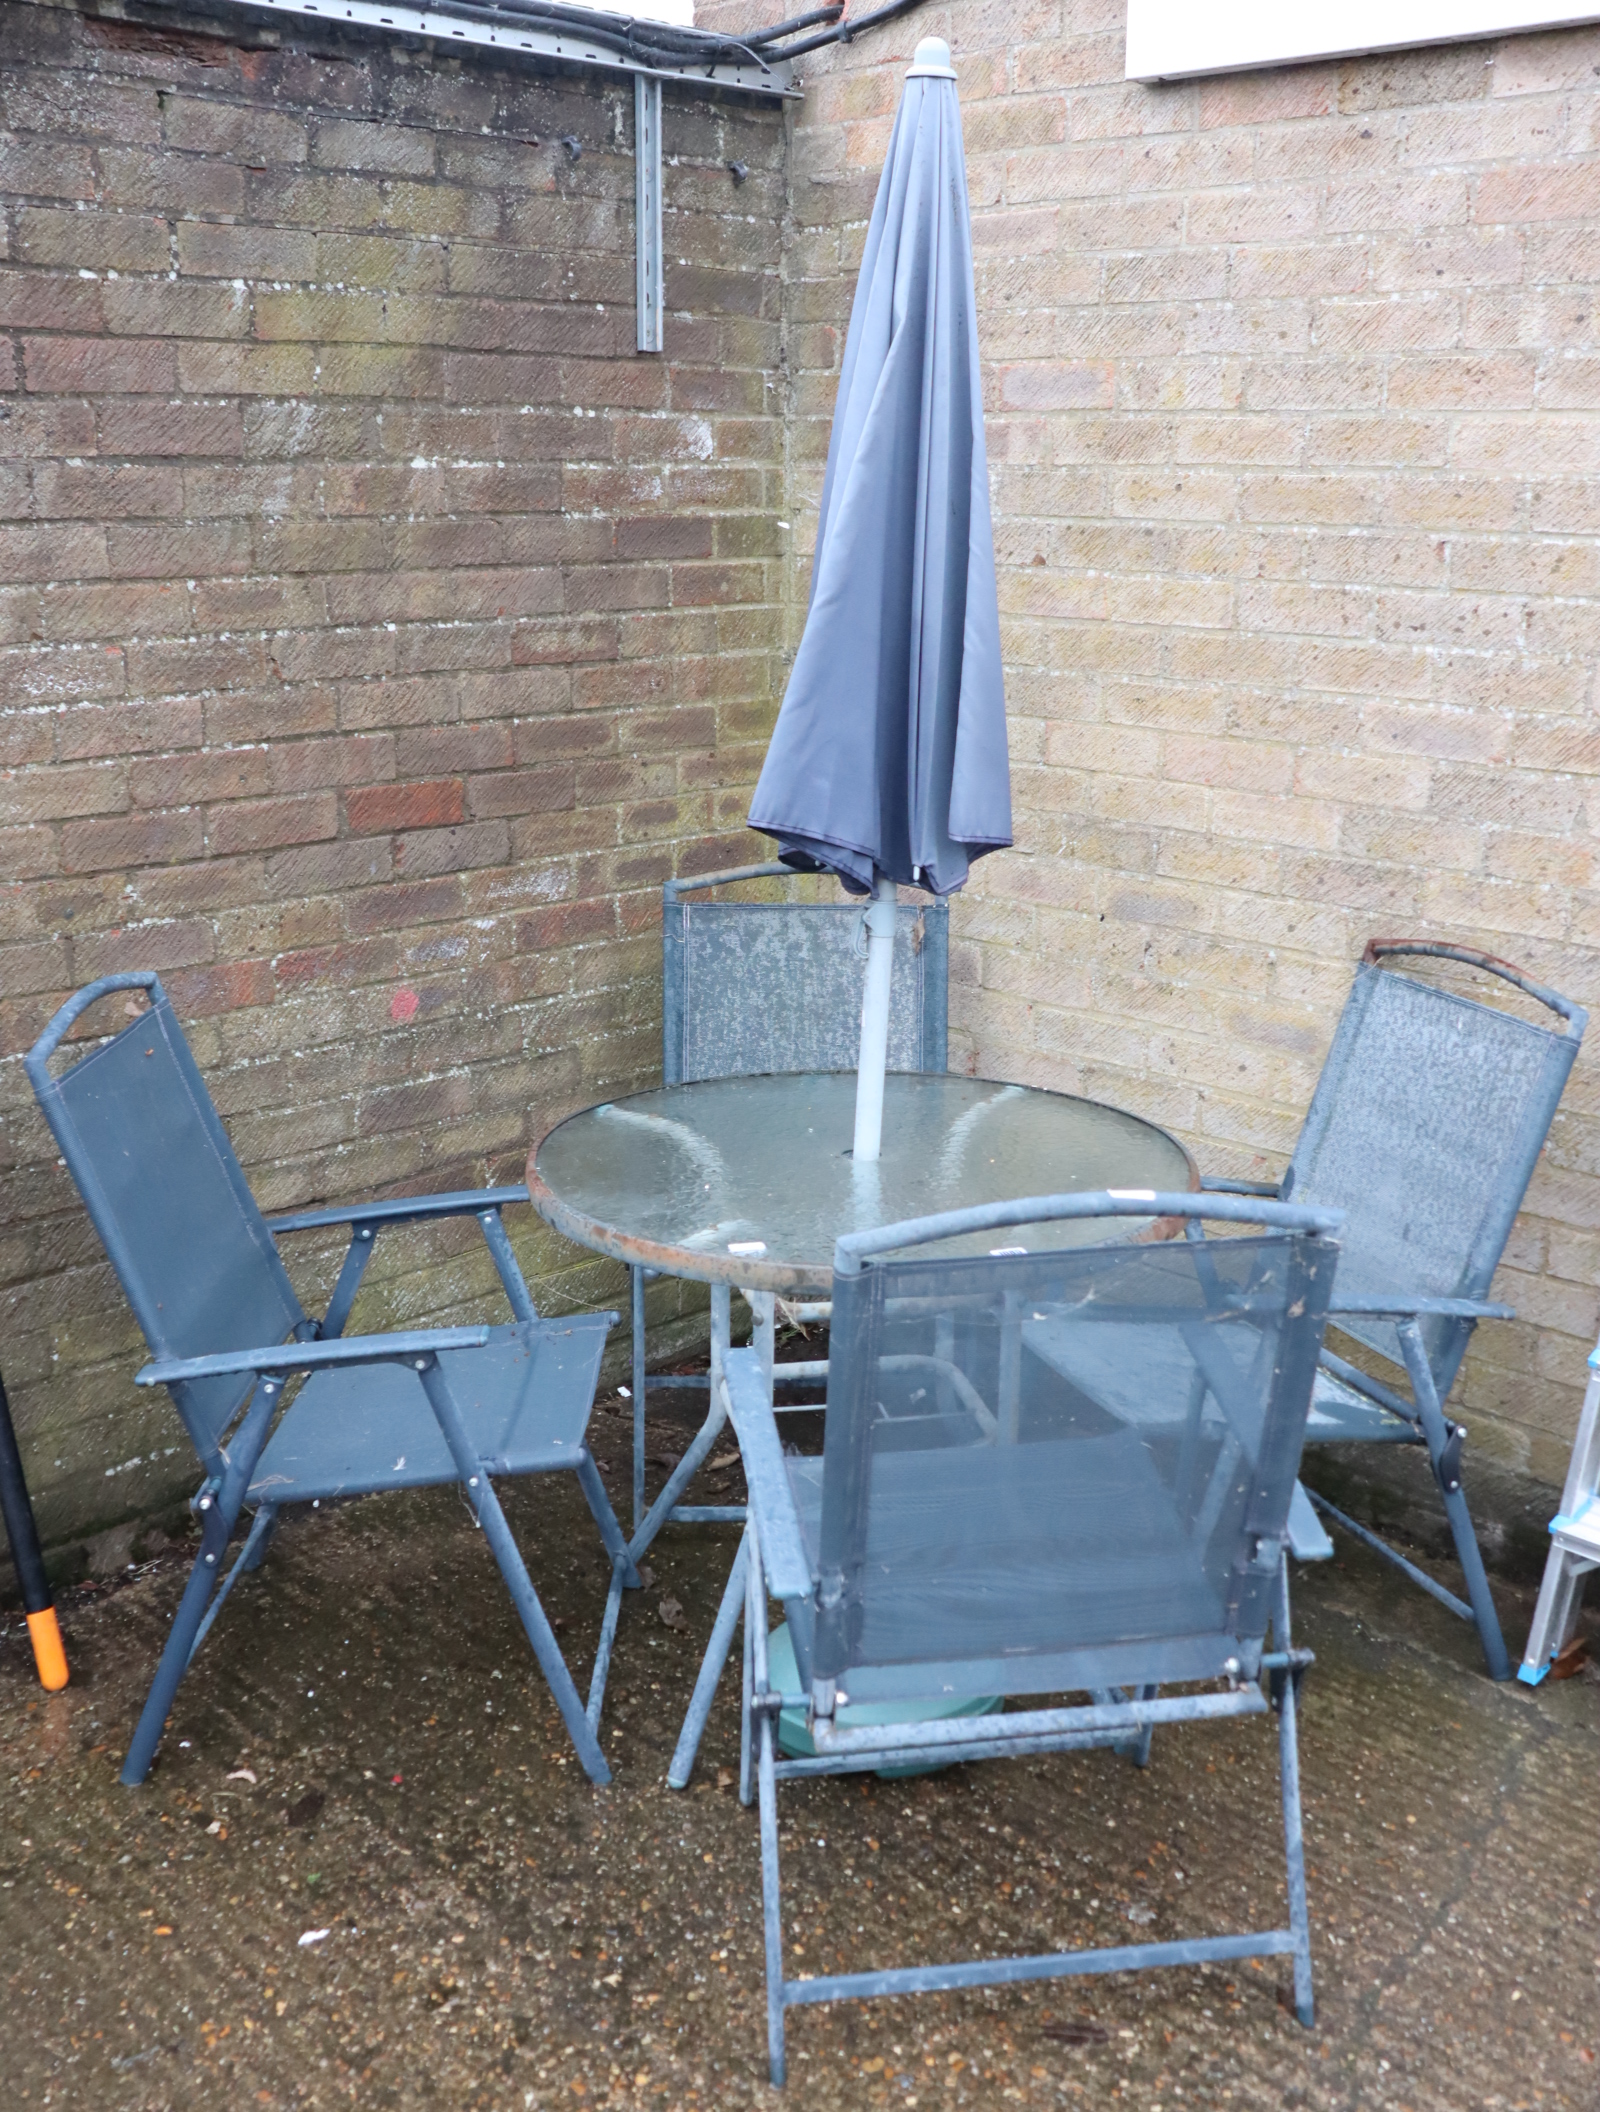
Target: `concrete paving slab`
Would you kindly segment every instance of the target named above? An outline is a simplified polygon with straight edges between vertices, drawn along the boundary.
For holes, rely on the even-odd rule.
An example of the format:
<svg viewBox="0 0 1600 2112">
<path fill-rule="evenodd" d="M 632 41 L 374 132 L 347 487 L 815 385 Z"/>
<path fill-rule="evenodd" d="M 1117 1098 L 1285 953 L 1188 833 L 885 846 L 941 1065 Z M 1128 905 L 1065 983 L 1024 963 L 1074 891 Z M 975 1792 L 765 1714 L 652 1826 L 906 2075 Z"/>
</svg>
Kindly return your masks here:
<svg viewBox="0 0 1600 2112">
<path fill-rule="evenodd" d="M 0 1623 L 0 1993 L 7 2105 L 141 2112 L 260 2107 L 735 2108 L 780 2103 L 765 2081 L 757 1826 L 736 1798 L 737 1701 L 730 1683 L 712 1718 L 695 1784 L 676 1796 L 663 1776 L 733 1543 L 721 1529 L 672 1529 L 652 1552 L 652 1586 L 624 1608 L 604 1727 L 616 1783 L 593 1791 L 570 1755 L 481 1538 L 455 1493 L 441 1490 L 290 1518 L 262 1571 L 241 1585 L 180 1697 L 156 1773 L 142 1791 L 120 1789 L 115 1773 L 183 1575 L 175 1557 L 63 1609 L 73 1684 L 52 1698 L 34 1684 L 20 1617 Z M 1347 1543 L 1334 1564 L 1299 1573 L 1296 1636 L 1319 1653 L 1303 1695 L 1302 1731 L 1318 2025 L 1305 2032 L 1275 1999 L 1281 1962 L 811 2010 L 791 2016 L 789 2102 L 810 2108 L 995 2106 L 1306 2107 L 1318 2112 L 1516 2112 L 1600 2104 L 1596 1988 L 1600 1685 L 1588 1676 L 1534 1690 L 1486 1682 L 1472 1633 Z M 823 1970 L 1268 1925 L 1282 1916 L 1274 1732 L 1267 1721 L 1158 1736 L 1147 1772 L 1105 1753 L 957 1770 L 911 1783 L 841 1780 L 790 1786 L 780 1802 L 793 1970 Z M 575 1489 L 516 1486 L 507 1505 L 574 1665 L 586 1672 L 605 1576 Z M 620 1467 L 626 1426 L 618 1413 L 598 1419 L 601 1456 Z M 1532 1602 L 1505 1593 L 1507 1636 L 1519 1645 Z"/>
</svg>

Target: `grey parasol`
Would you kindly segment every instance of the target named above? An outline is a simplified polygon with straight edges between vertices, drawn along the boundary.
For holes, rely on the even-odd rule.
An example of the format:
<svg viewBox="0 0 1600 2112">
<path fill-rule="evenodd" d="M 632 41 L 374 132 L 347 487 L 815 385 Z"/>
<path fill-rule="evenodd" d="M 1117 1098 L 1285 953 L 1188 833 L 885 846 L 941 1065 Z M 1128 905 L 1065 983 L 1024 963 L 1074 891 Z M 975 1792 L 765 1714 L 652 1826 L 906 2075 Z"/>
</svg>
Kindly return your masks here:
<svg viewBox="0 0 1600 2112">
<path fill-rule="evenodd" d="M 895 885 L 916 883 L 942 896 L 963 885 L 973 858 L 1012 842 L 1004 701 L 965 172 L 955 78 L 947 45 L 933 38 L 920 44 L 906 82 L 872 216 L 850 322 L 827 462 L 806 627 L 750 811 L 750 826 L 777 838 L 782 858 L 802 869 L 832 869 L 852 892 L 872 892 L 855 1156 L 877 1157 Z"/>
</svg>

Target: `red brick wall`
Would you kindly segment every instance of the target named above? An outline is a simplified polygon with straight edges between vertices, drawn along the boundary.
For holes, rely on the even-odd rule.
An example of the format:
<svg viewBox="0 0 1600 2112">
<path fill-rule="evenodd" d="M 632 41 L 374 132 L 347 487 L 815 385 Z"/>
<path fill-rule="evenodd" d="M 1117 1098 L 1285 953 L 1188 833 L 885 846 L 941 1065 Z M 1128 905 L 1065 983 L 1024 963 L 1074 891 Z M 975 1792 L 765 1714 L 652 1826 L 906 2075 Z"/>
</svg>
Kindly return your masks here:
<svg viewBox="0 0 1600 2112">
<path fill-rule="evenodd" d="M 461 57 L 213 23 L 179 34 L 0 0 L 0 894 L 1 1354 L 49 1538 L 116 1521 L 188 1485 L 168 1409 L 131 1389 L 138 1338 L 36 1114 L 17 1059 L 68 990 L 111 969 L 160 970 L 264 1205 L 519 1176 L 530 1131 L 562 1107 L 649 1080 L 659 1062 L 658 882 L 736 832 L 780 678 L 778 296 L 782 123 L 778 113 L 666 91 L 667 356 L 634 353 L 632 86 Z M 490 1281 L 469 1240 L 396 1241 L 372 1311 L 446 1313 Z M 522 1219 L 515 1237 L 554 1300 L 615 1299 L 619 1283 Z M 309 1292 L 334 1259 L 313 1252 L 300 1272 Z"/>
</svg>

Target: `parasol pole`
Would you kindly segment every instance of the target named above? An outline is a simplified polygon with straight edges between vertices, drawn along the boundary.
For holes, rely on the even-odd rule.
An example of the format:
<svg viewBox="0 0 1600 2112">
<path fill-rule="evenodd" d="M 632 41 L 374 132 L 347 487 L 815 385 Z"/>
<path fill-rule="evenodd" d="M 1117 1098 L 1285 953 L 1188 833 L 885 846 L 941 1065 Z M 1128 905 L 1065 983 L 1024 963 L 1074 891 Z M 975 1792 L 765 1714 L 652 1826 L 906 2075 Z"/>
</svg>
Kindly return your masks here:
<svg viewBox="0 0 1600 2112">
<path fill-rule="evenodd" d="M 867 962 L 863 996 L 853 1154 L 855 1163 L 876 1162 L 880 1156 L 884 1086 L 886 1067 L 893 948 L 896 922 L 896 883 L 880 874 L 875 877 L 873 899 L 865 913 L 867 936 Z"/>
</svg>

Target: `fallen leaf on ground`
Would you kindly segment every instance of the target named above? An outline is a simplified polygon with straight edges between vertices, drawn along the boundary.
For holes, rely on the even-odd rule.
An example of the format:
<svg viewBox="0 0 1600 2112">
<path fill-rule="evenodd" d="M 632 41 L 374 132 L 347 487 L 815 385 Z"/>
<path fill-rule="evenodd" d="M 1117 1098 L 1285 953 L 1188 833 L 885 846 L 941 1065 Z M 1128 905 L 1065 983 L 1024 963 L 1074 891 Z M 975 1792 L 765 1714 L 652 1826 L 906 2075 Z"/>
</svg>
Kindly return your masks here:
<svg viewBox="0 0 1600 2112">
<path fill-rule="evenodd" d="M 672 1629 L 683 1630 L 689 1626 L 680 1601 L 669 1595 L 662 1597 L 658 1604 L 658 1614 L 662 1623 Z"/>
<path fill-rule="evenodd" d="M 715 1472 L 723 1470 L 739 1463 L 741 1455 L 736 1449 L 718 1455 L 709 1462 L 708 1471 Z"/>
<path fill-rule="evenodd" d="M 1577 1676 L 1583 1669 L 1589 1657 L 1589 1647 L 1587 1639 L 1580 1636 L 1567 1645 L 1551 1662 L 1550 1676 L 1557 1681 Z"/>
<path fill-rule="evenodd" d="M 1070 2020 L 1065 2022 L 1048 2024 L 1041 2028 L 1041 2035 L 1057 2043 L 1074 2046 L 1099 2045 L 1109 2041 L 1108 2028 L 1090 2020 Z"/>
<path fill-rule="evenodd" d="M 293 1804 L 286 1808 L 285 1817 L 289 1827 L 298 1827 L 308 1824 L 317 1817 L 326 1801 L 325 1793 L 311 1789 Z"/>
</svg>

